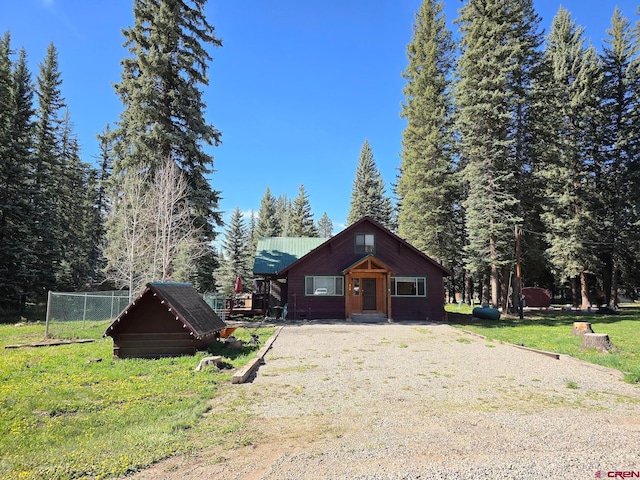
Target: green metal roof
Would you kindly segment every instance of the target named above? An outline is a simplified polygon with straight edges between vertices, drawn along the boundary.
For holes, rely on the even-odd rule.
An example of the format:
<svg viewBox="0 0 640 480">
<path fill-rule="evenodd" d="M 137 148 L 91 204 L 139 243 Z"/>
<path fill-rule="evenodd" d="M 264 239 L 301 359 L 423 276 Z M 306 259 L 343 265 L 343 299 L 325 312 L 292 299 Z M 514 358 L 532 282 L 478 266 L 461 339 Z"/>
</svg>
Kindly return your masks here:
<svg viewBox="0 0 640 480">
<path fill-rule="evenodd" d="M 257 248 L 253 271 L 254 274 L 276 274 L 311 251 L 319 246 L 327 240 L 326 238 L 290 237 L 270 237 L 258 239 Z"/>
</svg>

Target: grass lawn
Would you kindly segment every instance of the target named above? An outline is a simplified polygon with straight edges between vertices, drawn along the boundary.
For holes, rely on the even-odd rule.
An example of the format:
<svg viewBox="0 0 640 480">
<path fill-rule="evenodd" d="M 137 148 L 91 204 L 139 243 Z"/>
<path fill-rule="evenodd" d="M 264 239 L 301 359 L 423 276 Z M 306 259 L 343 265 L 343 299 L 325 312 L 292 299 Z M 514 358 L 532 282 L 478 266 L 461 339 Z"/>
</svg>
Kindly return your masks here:
<svg viewBox="0 0 640 480">
<path fill-rule="evenodd" d="M 217 347 L 213 354 L 223 356 L 226 363 L 234 367 L 219 374 L 212 368 L 195 373 L 194 368 L 206 352 L 191 356 L 153 360 L 141 359 L 113 360 L 113 339 L 101 337 L 109 322 L 97 322 L 89 328 L 81 329 L 83 338 L 93 338 L 96 342 L 33 348 L 4 349 L 5 345 L 42 341 L 44 334 L 44 324 L 0 325 L 0 477 L 11 479 L 44 479 L 109 478 L 136 471 L 163 458 L 196 448 L 206 438 L 208 444 L 224 441 L 242 429 L 242 415 L 235 414 L 235 405 L 224 405 L 231 413 L 204 422 L 204 415 L 211 407 L 210 401 L 231 388 L 231 377 L 235 369 L 247 363 L 259 347 L 246 347 L 242 350 L 233 351 Z M 275 330 L 271 328 L 256 329 L 263 344 Z M 233 335 L 248 341 L 253 329 L 239 329 Z"/>
<path fill-rule="evenodd" d="M 630 383 L 640 383 L 640 306 L 622 306 L 619 315 L 577 314 L 555 310 L 527 311 L 522 321 L 516 316 L 502 316 L 499 321 L 481 320 L 472 317 L 470 309 L 463 305 L 461 310 L 457 305 L 451 305 L 446 308 L 450 313 L 449 322 L 453 325 L 484 335 L 489 339 L 568 355 L 589 362 L 620 370 L 624 373 L 626 381 Z M 593 349 L 584 351 L 580 348 L 582 340 L 572 334 L 573 321 L 591 322 L 593 330 L 597 333 L 606 333 L 614 345 L 619 348 L 620 352 L 601 353 Z"/>
</svg>

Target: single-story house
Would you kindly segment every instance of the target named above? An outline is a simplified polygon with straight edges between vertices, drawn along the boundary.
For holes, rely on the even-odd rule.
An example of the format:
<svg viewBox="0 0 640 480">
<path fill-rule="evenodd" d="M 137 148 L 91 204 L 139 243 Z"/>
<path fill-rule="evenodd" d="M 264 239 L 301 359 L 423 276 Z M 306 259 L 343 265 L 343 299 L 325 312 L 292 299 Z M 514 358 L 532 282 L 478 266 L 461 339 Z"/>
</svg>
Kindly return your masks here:
<svg viewBox="0 0 640 480">
<path fill-rule="evenodd" d="M 195 354 L 197 350 L 204 350 L 215 341 L 226 325 L 190 283 L 149 283 L 143 291 L 120 313 L 106 330 L 104 335 L 112 337 L 114 344 L 113 356 L 117 358 L 154 358 Z"/>
<path fill-rule="evenodd" d="M 444 320 L 444 294 L 443 277 L 451 275 L 450 271 L 371 218 L 364 217 L 329 239 L 272 237 L 259 239 L 253 271 L 259 293 L 265 297 L 272 311 L 285 311 L 287 319 L 358 319 L 362 315 L 376 315 L 391 320 Z"/>
</svg>

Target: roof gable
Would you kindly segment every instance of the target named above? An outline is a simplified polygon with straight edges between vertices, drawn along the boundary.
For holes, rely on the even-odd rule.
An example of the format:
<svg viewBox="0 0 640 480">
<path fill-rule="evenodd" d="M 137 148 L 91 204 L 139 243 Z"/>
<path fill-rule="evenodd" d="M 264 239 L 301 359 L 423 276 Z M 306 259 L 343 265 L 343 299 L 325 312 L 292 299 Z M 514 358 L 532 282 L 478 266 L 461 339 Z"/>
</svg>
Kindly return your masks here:
<svg viewBox="0 0 640 480">
<path fill-rule="evenodd" d="M 325 242 L 327 238 L 295 237 L 267 237 L 258 240 L 253 270 L 253 274 L 277 274 L 281 271 Z"/>
<path fill-rule="evenodd" d="M 125 320 L 128 315 L 139 308 L 138 303 L 143 296 L 155 297 L 160 304 L 170 312 L 197 338 L 207 336 L 227 326 L 224 322 L 189 283 L 172 283 L 148 283 L 146 287 L 137 298 L 132 301 L 116 318 L 112 324 L 107 328 L 105 335 L 110 335 L 118 323 Z"/>
<path fill-rule="evenodd" d="M 403 239 L 392 232 L 369 216 L 365 216 L 356 222 L 352 224 L 334 236 L 326 240 L 314 250 L 319 250 L 319 247 L 338 240 L 342 237 L 352 235 L 354 231 L 359 231 L 365 223 L 369 223 L 376 227 L 393 239 L 402 245 L 408 248 L 427 261 L 442 271 L 443 275 L 447 276 L 451 276 L 452 272 L 431 258 Z M 308 256 L 313 254 L 313 250 L 304 255 L 282 269 L 279 273 L 284 273 L 300 262 Z"/>
<path fill-rule="evenodd" d="M 343 270 L 341 275 L 345 275 L 351 271 L 361 269 L 370 271 L 379 269 L 384 271 L 393 274 L 395 273 L 392 268 L 387 265 L 379 259 L 373 254 L 368 254 Z"/>
</svg>

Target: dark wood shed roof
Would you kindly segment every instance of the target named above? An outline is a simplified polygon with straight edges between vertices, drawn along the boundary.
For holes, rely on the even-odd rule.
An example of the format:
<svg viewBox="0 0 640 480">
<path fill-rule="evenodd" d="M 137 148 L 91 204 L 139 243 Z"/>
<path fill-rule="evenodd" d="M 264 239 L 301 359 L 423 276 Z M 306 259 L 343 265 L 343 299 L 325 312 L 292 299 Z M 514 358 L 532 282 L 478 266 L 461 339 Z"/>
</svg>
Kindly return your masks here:
<svg viewBox="0 0 640 480">
<path fill-rule="evenodd" d="M 157 298 L 158 302 L 171 313 L 197 338 L 205 337 L 226 327 L 225 323 L 210 307 L 190 283 L 175 283 L 149 283 L 139 296 L 126 307 L 106 330 L 105 335 L 112 336 L 117 329 L 117 325 L 138 308 L 137 302 L 143 297 L 150 296 Z"/>
</svg>

